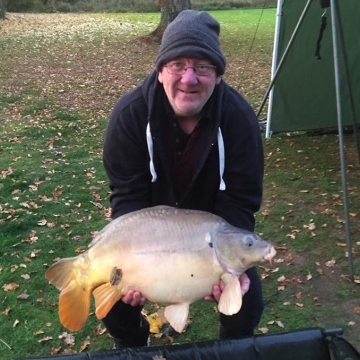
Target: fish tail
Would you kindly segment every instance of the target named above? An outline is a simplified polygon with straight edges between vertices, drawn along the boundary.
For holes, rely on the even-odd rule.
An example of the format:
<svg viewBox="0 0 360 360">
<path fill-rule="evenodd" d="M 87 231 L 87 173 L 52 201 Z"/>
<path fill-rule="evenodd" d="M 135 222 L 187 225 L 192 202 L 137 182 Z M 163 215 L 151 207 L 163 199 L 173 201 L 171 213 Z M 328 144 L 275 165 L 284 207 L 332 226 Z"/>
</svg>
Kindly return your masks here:
<svg viewBox="0 0 360 360">
<path fill-rule="evenodd" d="M 78 331 L 82 329 L 89 315 L 92 288 L 80 277 L 75 265 L 77 257 L 62 259 L 54 264 L 46 271 L 45 276 L 49 281 L 50 283 L 54 285 L 61 291 L 59 297 L 59 315 L 62 325 L 71 331 Z"/>
</svg>

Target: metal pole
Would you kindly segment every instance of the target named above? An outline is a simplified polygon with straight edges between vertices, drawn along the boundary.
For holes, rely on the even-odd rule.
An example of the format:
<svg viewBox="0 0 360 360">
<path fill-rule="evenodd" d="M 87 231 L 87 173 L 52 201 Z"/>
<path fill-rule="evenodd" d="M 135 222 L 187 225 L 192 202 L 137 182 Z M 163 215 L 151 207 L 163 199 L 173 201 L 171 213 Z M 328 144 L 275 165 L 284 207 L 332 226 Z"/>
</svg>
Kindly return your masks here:
<svg viewBox="0 0 360 360">
<path fill-rule="evenodd" d="M 282 8 L 283 0 L 278 0 L 277 5 L 277 9 L 275 29 L 274 40 L 274 44 L 272 62 L 271 73 L 271 77 L 273 80 L 275 74 L 278 57 L 278 52 L 280 31 L 282 12 Z M 269 98 L 269 102 L 267 120 L 266 132 L 265 136 L 268 140 L 271 136 L 270 126 L 271 124 L 271 116 L 273 100 L 273 88 L 270 92 Z"/>
<path fill-rule="evenodd" d="M 350 235 L 350 222 L 348 206 L 348 192 L 347 185 L 346 162 L 344 151 L 343 134 L 341 101 L 340 84 L 339 59 L 338 58 L 338 40 L 337 36 L 338 32 L 338 28 L 337 24 L 338 20 L 337 5 L 336 0 L 330 0 L 331 6 L 332 33 L 333 43 L 334 66 L 336 99 L 337 114 L 339 138 L 339 143 L 341 166 L 343 195 L 344 211 L 346 234 L 347 247 L 348 251 L 349 271 L 351 281 L 354 281 L 354 276 L 352 247 L 352 243 Z"/>
<path fill-rule="evenodd" d="M 277 67 L 276 71 L 272 80 L 264 96 L 261 104 L 259 109 L 257 113 L 258 118 L 265 104 L 271 89 L 272 89 L 274 83 L 285 59 L 294 40 L 303 21 L 312 1 L 313 0 L 308 0 L 306 5 L 300 17 L 292 35 L 287 46 L 281 59 Z"/>
<path fill-rule="evenodd" d="M 353 93 L 349 67 L 347 54 L 345 46 L 345 42 L 339 7 L 338 6 L 336 10 L 338 15 L 338 24 L 340 39 L 340 43 L 343 55 L 345 67 L 346 78 L 346 82 L 348 86 L 348 94 L 349 98 L 352 117 L 353 122 L 353 126 L 355 145 L 357 149 L 358 157 L 358 161 L 360 165 L 360 142 L 359 135 L 358 124 L 355 107 L 355 103 Z M 339 4 L 336 5 L 339 6 Z"/>
</svg>

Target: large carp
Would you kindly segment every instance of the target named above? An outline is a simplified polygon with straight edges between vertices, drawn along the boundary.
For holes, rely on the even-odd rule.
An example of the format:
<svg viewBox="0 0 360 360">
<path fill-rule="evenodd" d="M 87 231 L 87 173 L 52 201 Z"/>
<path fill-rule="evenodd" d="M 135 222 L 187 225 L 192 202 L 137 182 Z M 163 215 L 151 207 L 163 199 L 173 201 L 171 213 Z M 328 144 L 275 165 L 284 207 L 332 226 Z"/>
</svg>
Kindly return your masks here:
<svg viewBox="0 0 360 360">
<path fill-rule="evenodd" d="M 217 284 L 221 279 L 225 284 L 218 306 L 220 312 L 227 315 L 236 314 L 240 309 L 243 301 L 238 277 L 246 270 L 258 263 L 272 259 L 276 252 L 273 246 L 255 234 L 232 226 L 220 217 L 203 211 L 181 209 L 164 206 L 157 206 L 126 214 L 114 220 L 104 227 L 94 238 L 87 251 L 75 257 L 62 259 L 52 265 L 46 272 L 45 277 L 61 291 L 59 297 L 59 314 L 61 323 L 71 331 L 78 331 L 83 327 L 89 315 L 91 297 L 93 293 L 95 300 L 96 316 L 100 319 L 104 318 L 115 303 L 130 289 L 140 291 L 149 301 L 166 305 L 163 314 L 176 331 L 182 332 L 186 324 L 190 304 L 211 294 L 213 285 Z"/>
</svg>

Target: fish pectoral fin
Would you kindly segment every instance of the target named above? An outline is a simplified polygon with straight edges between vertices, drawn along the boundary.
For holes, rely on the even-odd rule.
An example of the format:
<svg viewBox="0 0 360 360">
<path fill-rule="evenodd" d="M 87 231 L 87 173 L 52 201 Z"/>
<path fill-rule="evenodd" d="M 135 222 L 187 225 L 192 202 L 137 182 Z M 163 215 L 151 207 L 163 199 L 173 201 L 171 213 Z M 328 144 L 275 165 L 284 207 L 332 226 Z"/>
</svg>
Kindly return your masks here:
<svg viewBox="0 0 360 360">
<path fill-rule="evenodd" d="M 71 331 L 78 331 L 82 329 L 89 315 L 90 309 L 91 289 L 82 286 L 75 280 L 71 280 L 69 284 L 60 292 L 59 301 L 59 315 L 62 325 Z"/>
<path fill-rule="evenodd" d="M 240 284 L 239 280 L 237 276 L 233 274 L 226 273 L 221 276 L 221 280 L 225 283 L 225 287 L 221 295 L 218 305 L 218 310 L 225 315 L 232 315 L 237 313 L 241 309 L 242 303 L 242 297 Z"/>
<path fill-rule="evenodd" d="M 93 293 L 95 300 L 95 305 L 96 309 L 95 313 L 98 319 L 103 319 L 108 313 L 111 309 L 115 303 L 121 299 L 122 295 L 117 286 L 114 286 L 109 283 L 106 283 L 101 285 L 94 289 Z"/>
<path fill-rule="evenodd" d="M 178 304 L 172 305 L 167 306 L 164 310 L 164 315 L 170 324 L 177 332 L 181 333 L 184 329 L 186 327 L 189 311 L 189 303 L 182 303 Z"/>
<path fill-rule="evenodd" d="M 158 313 L 159 316 L 162 322 L 165 324 L 169 323 L 169 322 L 165 316 L 165 308 L 159 308 L 157 313 Z"/>
</svg>

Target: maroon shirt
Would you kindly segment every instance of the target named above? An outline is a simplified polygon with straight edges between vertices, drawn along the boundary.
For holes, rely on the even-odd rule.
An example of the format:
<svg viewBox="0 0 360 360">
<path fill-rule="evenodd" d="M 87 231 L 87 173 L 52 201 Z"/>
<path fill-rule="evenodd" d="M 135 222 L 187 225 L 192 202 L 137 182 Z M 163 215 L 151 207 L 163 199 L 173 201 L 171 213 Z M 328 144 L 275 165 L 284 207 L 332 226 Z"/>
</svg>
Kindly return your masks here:
<svg viewBox="0 0 360 360">
<path fill-rule="evenodd" d="M 196 126 L 191 134 L 187 134 L 182 130 L 176 117 L 169 114 L 167 118 L 169 125 L 168 127 L 169 131 L 169 145 L 173 155 L 172 157 L 173 171 L 173 183 L 177 198 L 181 198 L 189 187 L 193 178 L 196 156 L 198 151 L 199 141 L 205 119 L 201 119 Z"/>
</svg>

